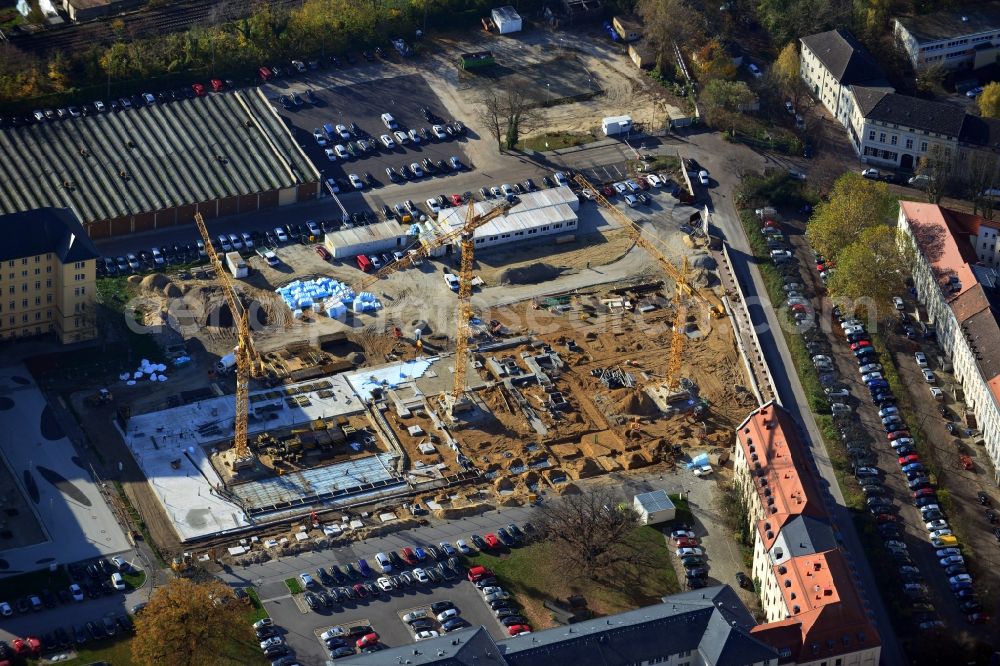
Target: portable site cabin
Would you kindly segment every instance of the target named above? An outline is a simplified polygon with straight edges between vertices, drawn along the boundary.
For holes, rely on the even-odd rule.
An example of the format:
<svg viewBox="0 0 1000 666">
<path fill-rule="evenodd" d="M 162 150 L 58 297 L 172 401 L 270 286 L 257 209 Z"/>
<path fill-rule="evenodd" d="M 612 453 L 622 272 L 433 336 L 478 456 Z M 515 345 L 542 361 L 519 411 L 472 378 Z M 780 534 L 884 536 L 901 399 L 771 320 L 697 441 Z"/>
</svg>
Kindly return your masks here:
<svg viewBox="0 0 1000 666">
<path fill-rule="evenodd" d="M 493 21 L 496 25 L 500 34 L 507 34 L 522 31 L 522 19 L 512 6 L 503 6 L 492 10 L 491 14 Z"/>
<path fill-rule="evenodd" d="M 645 525 L 657 524 L 672 521 L 676 515 L 675 506 L 664 490 L 657 490 L 634 496 L 634 510 L 638 513 L 640 522 Z"/>
</svg>

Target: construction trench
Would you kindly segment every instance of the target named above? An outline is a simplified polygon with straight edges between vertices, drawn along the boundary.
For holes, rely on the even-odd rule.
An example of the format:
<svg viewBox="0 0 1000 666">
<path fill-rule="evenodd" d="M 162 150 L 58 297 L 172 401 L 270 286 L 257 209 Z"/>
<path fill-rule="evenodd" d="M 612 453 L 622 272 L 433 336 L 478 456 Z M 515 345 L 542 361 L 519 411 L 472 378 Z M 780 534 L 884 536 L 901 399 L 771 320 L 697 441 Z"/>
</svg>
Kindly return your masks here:
<svg viewBox="0 0 1000 666">
<path fill-rule="evenodd" d="M 477 315 L 467 374 L 471 408 L 453 415 L 441 398 L 450 393 L 455 359 L 448 352 L 448 339 L 440 335 L 421 353 L 406 334 L 393 335 L 394 326 L 367 327 L 314 344 L 291 344 L 264 355 L 287 384 L 251 392 L 250 444 L 258 461 L 253 470 L 234 476 L 226 463 L 229 394 L 198 403 L 211 413 L 182 445 L 183 455 L 168 460 L 177 475 L 185 467 L 197 467 L 201 475 L 185 474 L 205 487 L 183 495 L 213 498 L 246 518 L 234 521 L 211 516 L 212 510 L 192 506 L 180 511 L 154 470 L 147 470 L 184 547 L 212 549 L 220 559 L 247 560 L 268 556 L 259 551 L 226 553 L 224 548 L 249 532 L 284 550 L 309 547 L 305 538 L 331 538 L 331 531 L 309 530 L 307 518 L 339 524 L 333 536 L 351 528 L 365 534 L 405 525 L 416 518 L 404 507 L 421 507 L 443 518 L 502 504 L 530 503 L 542 495 L 573 493 L 579 479 L 658 466 L 665 470 L 701 453 L 724 454 L 732 428 L 754 404 L 728 320 L 692 315 L 682 324 L 686 333 L 679 373 L 668 387 L 667 366 L 676 315 L 672 285 L 651 281 L 521 302 Z M 155 424 L 122 429 L 141 466 L 154 452 L 137 450 Z M 169 410 L 136 415 L 133 420 L 169 418 Z"/>
</svg>

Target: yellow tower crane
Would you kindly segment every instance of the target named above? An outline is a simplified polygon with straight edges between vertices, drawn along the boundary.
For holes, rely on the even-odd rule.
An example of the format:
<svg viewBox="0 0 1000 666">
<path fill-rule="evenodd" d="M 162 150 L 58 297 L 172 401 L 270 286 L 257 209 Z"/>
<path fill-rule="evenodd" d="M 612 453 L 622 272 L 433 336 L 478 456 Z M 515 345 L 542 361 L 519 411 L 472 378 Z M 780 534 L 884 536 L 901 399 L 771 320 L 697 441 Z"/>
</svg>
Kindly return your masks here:
<svg viewBox="0 0 1000 666">
<path fill-rule="evenodd" d="M 233 444 L 234 454 L 233 471 L 255 466 L 255 458 L 249 449 L 247 442 L 248 408 L 249 404 L 249 382 L 251 377 L 258 378 L 265 376 L 264 365 L 260 356 L 254 345 L 249 324 L 249 313 L 240 300 L 231 277 L 226 271 L 225 267 L 213 245 L 202 215 L 196 212 L 195 221 L 216 274 L 216 280 L 221 286 L 232 316 L 237 332 L 237 344 L 235 349 L 236 403 Z"/>
<path fill-rule="evenodd" d="M 604 197 L 598 188 L 593 185 L 581 174 L 577 174 L 574 178 L 579 185 L 591 192 L 595 201 L 615 218 L 636 244 L 646 250 L 656 259 L 663 269 L 675 282 L 677 291 L 676 312 L 668 362 L 666 384 L 668 389 L 672 389 L 677 383 L 686 336 L 686 323 L 689 297 L 695 296 L 709 307 L 714 316 L 719 317 L 724 316 L 724 310 L 717 296 L 713 293 L 694 288 L 688 281 L 689 267 L 685 256 L 681 268 L 676 267 L 664 254 L 653 239 L 648 238 L 636 221 L 629 217 Z"/>
<path fill-rule="evenodd" d="M 429 256 L 435 249 L 458 241 L 461 254 L 460 263 L 457 315 L 454 385 L 451 395 L 452 412 L 467 404 L 464 400 L 466 369 L 471 313 L 471 299 L 474 258 L 474 230 L 508 211 L 515 203 L 503 202 L 483 214 L 476 213 L 474 201 L 468 201 L 465 220 L 462 227 L 443 234 L 422 236 L 419 248 L 412 254 L 408 254 L 403 258 L 384 267 L 379 271 L 352 285 L 356 293 L 365 289 L 375 282 L 411 265 L 416 258 Z"/>
</svg>

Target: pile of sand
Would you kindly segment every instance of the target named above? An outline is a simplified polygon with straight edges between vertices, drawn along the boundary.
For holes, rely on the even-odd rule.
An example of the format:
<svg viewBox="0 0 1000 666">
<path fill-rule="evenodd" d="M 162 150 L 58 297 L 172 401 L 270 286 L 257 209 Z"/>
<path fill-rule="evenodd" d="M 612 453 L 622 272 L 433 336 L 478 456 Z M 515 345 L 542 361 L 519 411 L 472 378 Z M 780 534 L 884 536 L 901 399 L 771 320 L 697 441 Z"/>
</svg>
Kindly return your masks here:
<svg viewBox="0 0 1000 666">
<path fill-rule="evenodd" d="M 643 390 L 629 389 L 617 389 L 612 395 L 617 411 L 622 414 L 630 414 L 642 416 L 650 416 L 657 415 L 659 411 L 652 399 Z"/>
<path fill-rule="evenodd" d="M 561 269 L 546 263 L 535 263 L 530 265 L 516 267 L 507 269 L 501 272 L 499 279 L 500 284 L 504 285 L 509 284 L 535 284 L 554 279 L 560 275 Z"/>
<path fill-rule="evenodd" d="M 164 288 L 171 284 L 171 280 L 165 275 L 161 273 L 153 273 L 141 279 L 140 288 L 147 293 L 152 292 L 156 292 L 163 293 Z"/>
</svg>

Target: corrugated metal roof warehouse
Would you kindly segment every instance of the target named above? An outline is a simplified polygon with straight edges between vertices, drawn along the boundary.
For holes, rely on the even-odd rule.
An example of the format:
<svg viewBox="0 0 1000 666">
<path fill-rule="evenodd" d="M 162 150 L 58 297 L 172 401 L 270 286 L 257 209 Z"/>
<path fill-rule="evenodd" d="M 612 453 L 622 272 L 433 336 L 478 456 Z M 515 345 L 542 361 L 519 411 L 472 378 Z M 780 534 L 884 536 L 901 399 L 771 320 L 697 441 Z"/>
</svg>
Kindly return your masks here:
<svg viewBox="0 0 1000 666">
<path fill-rule="evenodd" d="M 253 88 L 111 113 L 46 122 L 0 131 L 0 215 L 46 207 L 69 207 L 77 213 L 91 237 L 102 238 L 191 222 L 196 210 L 209 218 L 315 198 L 319 191 L 319 175 L 259 89 Z"/>
</svg>

